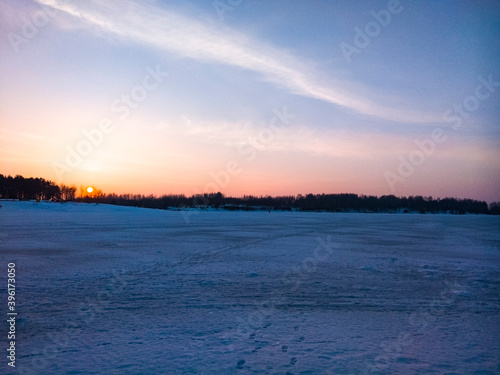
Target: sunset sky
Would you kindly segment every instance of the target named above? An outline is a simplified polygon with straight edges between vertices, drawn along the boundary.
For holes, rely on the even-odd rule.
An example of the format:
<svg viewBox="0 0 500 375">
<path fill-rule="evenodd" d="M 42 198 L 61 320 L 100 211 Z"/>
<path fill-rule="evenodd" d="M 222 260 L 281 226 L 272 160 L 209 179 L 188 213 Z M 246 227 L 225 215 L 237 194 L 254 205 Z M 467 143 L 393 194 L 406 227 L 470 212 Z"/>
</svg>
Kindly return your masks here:
<svg viewBox="0 0 500 375">
<path fill-rule="evenodd" d="M 284 1 L 227 0 L 211 1 L 0 0 L 0 173 L 46 178 L 59 183 L 94 186 L 106 192 L 147 194 L 221 192 L 227 195 L 291 195 L 311 193 L 338 193 L 416 195 L 481 199 L 490 202 L 500 200 L 500 7 L 499 1 Z"/>
</svg>

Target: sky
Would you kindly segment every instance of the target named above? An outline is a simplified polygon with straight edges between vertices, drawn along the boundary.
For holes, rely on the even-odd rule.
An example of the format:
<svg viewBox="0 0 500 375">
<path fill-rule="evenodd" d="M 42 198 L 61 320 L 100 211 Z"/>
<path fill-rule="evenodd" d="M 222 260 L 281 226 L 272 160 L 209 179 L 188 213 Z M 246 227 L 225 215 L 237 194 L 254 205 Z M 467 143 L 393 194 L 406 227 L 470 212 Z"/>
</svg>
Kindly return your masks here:
<svg viewBox="0 0 500 375">
<path fill-rule="evenodd" d="M 94 186 L 106 193 L 167 194 L 195 194 L 221 191 L 224 195 L 292 195 L 312 193 L 351 193 L 371 195 L 454 197 L 500 202 L 500 3 L 493 1 L 297 1 L 213 0 L 197 2 L 148 0 L 0 0 L 0 174 L 47 178 L 58 183 Z"/>
</svg>

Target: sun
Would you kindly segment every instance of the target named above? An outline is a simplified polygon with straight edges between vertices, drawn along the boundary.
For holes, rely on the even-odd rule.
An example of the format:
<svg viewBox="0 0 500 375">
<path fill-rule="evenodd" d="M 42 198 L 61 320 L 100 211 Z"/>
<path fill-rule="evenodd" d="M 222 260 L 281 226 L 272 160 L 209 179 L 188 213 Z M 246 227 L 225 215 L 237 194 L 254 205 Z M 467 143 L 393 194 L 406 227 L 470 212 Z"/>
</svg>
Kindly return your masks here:
<svg viewBox="0 0 500 375">
<path fill-rule="evenodd" d="M 90 186 L 88 188 L 87 186 L 87 190 L 86 188 L 87 193 L 91 194 L 94 190 L 94 188 Z"/>
</svg>

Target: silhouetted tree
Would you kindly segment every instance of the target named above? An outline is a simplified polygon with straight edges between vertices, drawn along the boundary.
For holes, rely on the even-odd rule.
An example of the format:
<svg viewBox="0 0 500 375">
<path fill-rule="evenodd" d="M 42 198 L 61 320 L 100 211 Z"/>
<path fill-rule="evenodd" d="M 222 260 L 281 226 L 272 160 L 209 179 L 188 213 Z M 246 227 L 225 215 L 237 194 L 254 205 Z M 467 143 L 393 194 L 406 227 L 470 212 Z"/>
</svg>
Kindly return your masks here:
<svg viewBox="0 0 500 375">
<path fill-rule="evenodd" d="M 485 202 L 468 199 L 445 198 L 441 199 L 435 199 L 421 196 L 397 197 L 393 195 L 385 195 L 380 197 L 352 194 L 311 194 L 292 196 L 258 196 L 246 195 L 242 197 L 226 197 L 220 192 L 198 194 L 188 197 L 181 195 L 163 195 L 159 197 L 153 195 L 129 194 L 104 194 L 101 190 L 95 189 L 90 195 L 82 185 L 79 189 L 79 196 L 75 198 L 77 190 L 76 186 L 57 185 L 51 181 L 40 178 L 25 178 L 19 175 L 13 177 L 0 175 L 0 198 L 7 199 L 21 199 L 72 200 L 162 209 L 190 207 L 197 207 L 201 208 L 210 207 L 229 210 L 253 210 L 257 209 L 274 210 L 318 211 L 341 212 L 353 211 L 358 212 L 401 212 L 440 213 L 462 214 L 466 213 L 481 214 L 500 214 L 500 202 L 491 203 L 489 207 Z"/>
<path fill-rule="evenodd" d="M 37 199 L 56 200 L 60 199 L 61 193 L 60 189 L 54 182 L 40 178 L 25 178 L 19 175 L 17 175 L 13 178 L 9 176 L 0 175 L 0 197 L 7 199 L 32 200 Z"/>
</svg>

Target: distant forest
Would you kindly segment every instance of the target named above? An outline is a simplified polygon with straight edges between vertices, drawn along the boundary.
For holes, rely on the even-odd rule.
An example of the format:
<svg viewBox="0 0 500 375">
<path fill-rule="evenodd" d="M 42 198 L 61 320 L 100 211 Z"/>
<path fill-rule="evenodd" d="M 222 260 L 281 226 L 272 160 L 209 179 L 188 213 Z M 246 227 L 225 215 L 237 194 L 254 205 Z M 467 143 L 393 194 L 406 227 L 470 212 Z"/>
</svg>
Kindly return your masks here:
<svg viewBox="0 0 500 375">
<path fill-rule="evenodd" d="M 188 197 L 184 195 L 161 195 L 163 196 L 128 194 L 105 194 L 98 190 L 88 194 L 82 185 L 79 189 L 75 186 L 59 185 L 51 181 L 40 178 L 25 178 L 19 175 L 13 177 L 0 175 L 0 199 L 37 200 L 47 200 L 60 202 L 71 201 L 141 207 L 159 209 L 211 208 L 236 211 L 267 210 L 292 211 L 345 212 L 367 212 L 371 213 L 392 212 L 446 213 L 457 214 L 500 214 L 500 202 L 494 202 L 489 205 L 485 202 L 469 199 L 446 198 L 440 199 L 419 196 L 399 197 L 392 195 L 385 195 L 380 197 L 352 194 L 312 194 L 292 196 L 259 196 L 227 197 L 219 192 L 195 195 Z"/>
</svg>

